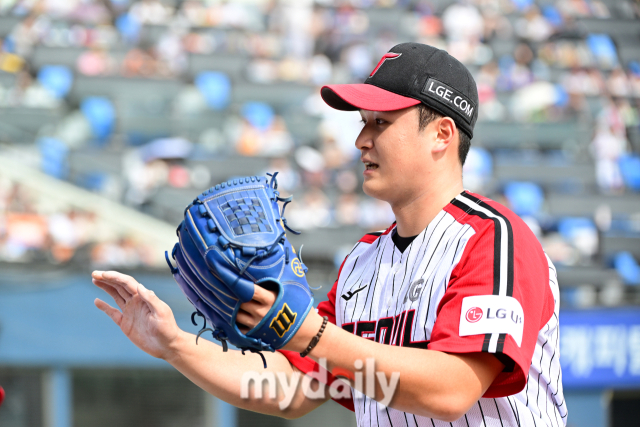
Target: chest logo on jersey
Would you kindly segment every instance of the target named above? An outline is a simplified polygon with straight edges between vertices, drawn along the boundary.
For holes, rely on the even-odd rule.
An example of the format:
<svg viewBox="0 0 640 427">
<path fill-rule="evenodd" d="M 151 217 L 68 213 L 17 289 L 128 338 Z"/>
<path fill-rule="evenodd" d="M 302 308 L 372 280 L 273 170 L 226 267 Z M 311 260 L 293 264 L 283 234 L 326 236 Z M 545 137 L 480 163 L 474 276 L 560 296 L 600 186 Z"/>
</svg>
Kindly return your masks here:
<svg viewBox="0 0 640 427">
<path fill-rule="evenodd" d="M 413 302 L 418 300 L 424 288 L 424 279 L 421 278 L 413 282 L 410 287 L 409 290 L 405 296 L 403 302 L 403 304 L 407 302 L 407 298 L 408 299 Z"/>
<path fill-rule="evenodd" d="M 349 290 L 346 294 L 342 295 L 342 297 L 345 301 L 349 301 L 355 294 L 361 291 L 367 287 L 367 285 L 353 291 Z"/>
<path fill-rule="evenodd" d="M 518 346 L 521 346 L 524 327 L 524 316 L 523 309 L 519 301 L 513 297 L 494 295 L 467 296 L 462 301 L 460 318 L 459 333 L 460 337 L 465 336 L 489 334 L 507 334 L 512 336 Z"/>
<path fill-rule="evenodd" d="M 419 341 L 412 341 L 415 314 L 416 310 L 412 309 L 403 312 L 396 316 L 388 317 L 370 321 L 360 321 L 343 324 L 342 328 L 349 332 L 364 338 L 377 342 L 390 345 L 419 348 L 426 349 L 429 343 L 429 340 Z"/>
</svg>

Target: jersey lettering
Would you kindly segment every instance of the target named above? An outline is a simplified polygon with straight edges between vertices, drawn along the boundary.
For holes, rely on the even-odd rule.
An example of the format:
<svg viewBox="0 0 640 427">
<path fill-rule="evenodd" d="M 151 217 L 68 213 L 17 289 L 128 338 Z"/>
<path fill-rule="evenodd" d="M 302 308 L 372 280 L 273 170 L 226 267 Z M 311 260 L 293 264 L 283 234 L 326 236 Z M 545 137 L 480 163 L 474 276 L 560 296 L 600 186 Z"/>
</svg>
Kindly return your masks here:
<svg viewBox="0 0 640 427">
<path fill-rule="evenodd" d="M 355 334 L 361 337 L 384 344 L 390 344 L 391 340 L 391 331 L 394 331 L 394 345 L 409 347 L 422 348 L 426 349 L 429 341 L 425 340 L 421 341 L 411 341 L 412 330 L 414 325 L 415 309 L 411 309 L 402 313 L 395 317 L 389 317 L 381 319 L 377 321 L 362 321 L 356 322 L 355 330 Z M 354 334 L 354 323 L 342 325 L 344 330 Z"/>
</svg>

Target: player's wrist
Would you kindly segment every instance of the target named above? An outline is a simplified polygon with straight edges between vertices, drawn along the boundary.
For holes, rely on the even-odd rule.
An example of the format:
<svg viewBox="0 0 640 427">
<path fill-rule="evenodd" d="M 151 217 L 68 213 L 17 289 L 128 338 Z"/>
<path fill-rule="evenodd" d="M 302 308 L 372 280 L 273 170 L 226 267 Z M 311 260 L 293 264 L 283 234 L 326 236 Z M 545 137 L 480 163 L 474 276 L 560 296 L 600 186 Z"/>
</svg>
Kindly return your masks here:
<svg viewBox="0 0 640 427">
<path fill-rule="evenodd" d="M 302 352 L 308 347 L 310 342 L 317 334 L 323 323 L 323 317 L 318 314 L 314 309 L 311 309 L 296 334 L 291 339 L 284 348 L 286 350 Z"/>
<path fill-rule="evenodd" d="M 188 341 L 190 336 L 193 342 L 195 342 L 195 338 L 192 337 L 194 336 L 180 329 L 179 330 L 175 337 L 166 345 L 164 353 L 159 357 L 172 365 L 181 358 L 181 352 L 187 348 Z"/>
</svg>

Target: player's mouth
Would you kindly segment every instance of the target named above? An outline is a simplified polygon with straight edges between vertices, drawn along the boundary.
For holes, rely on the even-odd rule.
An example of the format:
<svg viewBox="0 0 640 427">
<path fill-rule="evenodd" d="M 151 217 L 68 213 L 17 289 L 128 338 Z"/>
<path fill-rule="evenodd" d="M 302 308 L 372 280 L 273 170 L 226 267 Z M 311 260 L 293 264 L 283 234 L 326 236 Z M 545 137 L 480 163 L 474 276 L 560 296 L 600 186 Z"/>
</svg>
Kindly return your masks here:
<svg viewBox="0 0 640 427">
<path fill-rule="evenodd" d="M 374 170 L 378 168 L 379 167 L 378 164 L 377 164 L 370 162 L 364 162 L 365 168 L 367 170 Z"/>
</svg>

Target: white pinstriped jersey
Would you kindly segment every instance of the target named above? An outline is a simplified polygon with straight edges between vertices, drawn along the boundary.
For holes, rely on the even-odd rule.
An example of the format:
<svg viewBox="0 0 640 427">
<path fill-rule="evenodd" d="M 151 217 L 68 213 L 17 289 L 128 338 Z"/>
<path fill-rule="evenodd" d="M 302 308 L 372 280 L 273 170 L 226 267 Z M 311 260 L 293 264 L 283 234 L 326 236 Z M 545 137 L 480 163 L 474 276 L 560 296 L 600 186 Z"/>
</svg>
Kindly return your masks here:
<svg viewBox="0 0 640 427">
<path fill-rule="evenodd" d="M 353 408 L 359 426 L 544 426 L 563 427 L 567 420 L 567 410 L 563 396 L 559 355 L 559 294 L 555 269 L 528 227 L 512 212 L 497 203 L 468 192 L 462 192 L 411 242 L 404 252 L 400 252 L 392 240 L 395 225 L 385 232 L 368 234 L 357 243 L 343 264 L 337 281 L 329 295 L 329 301 L 319 304 L 318 310 L 344 329 L 363 338 L 390 345 L 425 348 L 453 353 L 486 352 L 495 353 L 506 366 L 483 397 L 462 418 L 450 423 L 411 414 L 386 407 L 352 388 Z M 501 311 L 500 304 L 515 308 Z"/>
</svg>

